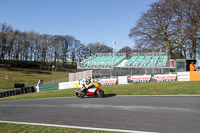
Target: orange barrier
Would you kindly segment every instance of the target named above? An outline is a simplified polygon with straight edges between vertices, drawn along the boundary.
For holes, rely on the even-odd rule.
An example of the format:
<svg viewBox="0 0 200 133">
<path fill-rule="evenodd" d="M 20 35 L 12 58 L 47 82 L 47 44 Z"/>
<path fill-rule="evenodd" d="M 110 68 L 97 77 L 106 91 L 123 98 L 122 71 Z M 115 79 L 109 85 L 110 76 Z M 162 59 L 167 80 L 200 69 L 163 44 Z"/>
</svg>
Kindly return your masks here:
<svg viewBox="0 0 200 133">
<path fill-rule="evenodd" d="M 200 81 L 200 71 L 190 71 L 190 81 Z"/>
</svg>

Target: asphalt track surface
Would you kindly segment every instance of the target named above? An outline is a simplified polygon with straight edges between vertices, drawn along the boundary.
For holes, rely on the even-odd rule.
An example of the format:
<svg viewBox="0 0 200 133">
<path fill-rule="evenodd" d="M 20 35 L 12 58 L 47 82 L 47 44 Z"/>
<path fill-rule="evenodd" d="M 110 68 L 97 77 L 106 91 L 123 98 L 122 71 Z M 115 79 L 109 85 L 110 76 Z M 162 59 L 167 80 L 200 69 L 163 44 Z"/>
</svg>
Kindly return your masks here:
<svg viewBox="0 0 200 133">
<path fill-rule="evenodd" d="M 10 121 L 21 122 L 40 123 L 75 126 L 100 128 L 115 129 L 129 130 L 138 131 L 157 132 L 166 133 L 200 133 L 200 96 L 120 96 L 108 95 L 104 98 L 94 98 L 96 97 L 80 99 L 75 97 L 71 98 L 58 98 L 46 99 L 24 100 L 14 101 L 0 102 L 0 121 Z"/>
</svg>

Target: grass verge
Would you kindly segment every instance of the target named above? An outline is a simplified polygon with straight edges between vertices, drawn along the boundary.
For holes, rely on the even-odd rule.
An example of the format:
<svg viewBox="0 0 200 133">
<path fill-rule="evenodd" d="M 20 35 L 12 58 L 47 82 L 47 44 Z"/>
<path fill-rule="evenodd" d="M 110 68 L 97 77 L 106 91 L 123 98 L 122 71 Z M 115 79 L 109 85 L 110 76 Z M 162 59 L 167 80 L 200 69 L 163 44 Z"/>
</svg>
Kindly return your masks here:
<svg viewBox="0 0 200 133">
<path fill-rule="evenodd" d="M 0 133 L 111 133 L 113 132 L 97 131 L 88 130 L 72 129 L 66 128 L 50 127 L 36 126 L 28 125 L 12 124 L 10 124 L 0 123 Z"/>
<path fill-rule="evenodd" d="M 44 82 L 51 81 L 52 79 L 52 74 L 51 70 L 47 71 L 48 70 L 30 69 L 19 68 L 9 67 L 0 67 L 0 89 L 14 89 L 14 84 L 17 83 L 25 83 L 26 86 L 36 85 L 37 84 L 39 79 L 43 79 Z M 64 69 L 66 70 L 54 72 L 55 81 L 57 79 L 66 78 L 67 81 L 68 74 L 69 72 L 73 72 L 77 70 L 69 68 L 68 68 Z M 6 82 L 6 87 L 5 85 L 5 81 L 3 77 L 5 76 L 8 76 L 9 79 Z M 25 69 L 30 74 L 24 74 Z"/>
<path fill-rule="evenodd" d="M 195 95 L 200 94 L 200 84 L 199 80 L 198 82 L 192 81 L 194 82 L 164 82 L 156 83 L 158 82 L 152 83 L 142 83 L 134 84 L 118 85 L 102 86 L 100 87 L 104 90 L 105 94 L 127 95 Z M 0 98 L 0 101 L 18 100 L 23 99 L 29 99 L 44 98 L 63 97 L 74 97 L 75 95 L 75 89 L 69 89 L 65 90 L 58 90 L 50 91 L 35 93 L 30 93 L 22 95 L 8 97 L 4 98 Z"/>
</svg>

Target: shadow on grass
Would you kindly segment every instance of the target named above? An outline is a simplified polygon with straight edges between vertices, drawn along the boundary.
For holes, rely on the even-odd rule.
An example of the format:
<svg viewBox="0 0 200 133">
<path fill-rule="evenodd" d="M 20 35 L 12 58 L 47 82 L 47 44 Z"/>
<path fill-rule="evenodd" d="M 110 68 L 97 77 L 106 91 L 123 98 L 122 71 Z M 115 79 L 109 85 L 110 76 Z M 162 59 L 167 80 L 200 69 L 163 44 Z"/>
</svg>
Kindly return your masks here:
<svg viewBox="0 0 200 133">
<path fill-rule="evenodd" d="M 47 72 L 49 71 L 39 70 L 30 70 L 30 74 L 31 73 L 44 74 L 52 74 L 52 72 L 51 71 Z"/>
<path fill-rule="evenodd" d="M 3 69 L 6 69 L 8 71 L 19 72 L 24 73 L 26 70 L 28 74 L 29 73 L 28 75 L 35 73 L 38 74 L 52 74 L 52 72 L 50 71 L 45 70 L 31 69 L 24 68 L 10 67 L 8 67 Z"/>
<path fill-rule="evenodd" d="M 31 73 L 42 74 L 52 74 L 52 69 L 48 70 L 45 70 L 33 68 L 28 68 L 14 67 L 0 67 L 1 68 L 6 70 L 7 71 L 19 72 L 24 73 L 24 71 L 27 71 L 30 75 Z M 58 72 L 76 72 L 76 69 L 74 68 L 61 68 L 63 69 L 59 69 Z"/>
</svg>

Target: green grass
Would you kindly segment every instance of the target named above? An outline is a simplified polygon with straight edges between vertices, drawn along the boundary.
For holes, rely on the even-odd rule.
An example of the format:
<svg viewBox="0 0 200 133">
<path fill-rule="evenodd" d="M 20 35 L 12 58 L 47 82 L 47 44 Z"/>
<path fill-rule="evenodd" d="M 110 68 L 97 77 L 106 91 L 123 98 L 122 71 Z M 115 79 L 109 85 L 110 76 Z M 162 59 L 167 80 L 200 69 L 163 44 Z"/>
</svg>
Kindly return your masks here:
<svg viewBox="0 0 200 133">
<path fill-rule="evenodd" d="M 173 82 L 147 83 L 130 84 L 124 85 L 119 85 L 101 86 L 101 87 L 105 92 L 105 94 L 127 95 L 191 95 L 200 94 L 200 84 L 199 80 L 198 82 L 192 81 L 194 82 Z M 16 100 L 25 99 L 47 98 L 56 97 L 74 97 L 75 95 L 75 89 L 69 89 L 65 90 L 57 90 L 35 93 L 31 93 L 15 96 L 0 98 L 0 101 Z"/>
<path fill-rule="evenodd" d="M 38 92 L 33 93 L 29 93 L 21 95 L 14 96 L 2 98 L 0 98 L 0 101 L 7 101 L 14 100 L 29 99 L 43 98 L 47 98 L 60 97 L 71 97 L 75 96 L 75 89 L 69 89 L 67 90 L 59 90 L 45 91 L 37 93 Z"/>
<path fill-rule="evenodd" d="M 27 125 L 11 124 L 0 123 L 0 133 L 110 133 L 112 132 L 97 131 L 87 130 L 73 129 L 65 128 L 49 127 L 37 126 Z"/>
<path fill-rule="evenodd" d="M 119 95 L 185 95 L 190 94 L 188 95 L 200 94 L 200 82 L 191 81 L 189 82 L 163 82 L 157 83 L 159 82 L 149 83 L 145 83 L 131 84 L 123 85 L 109 86 L 105 86 L 105 89 L 106 93 L 111 93 Z"/>
<path fill-rule="evenodd" d="M 35 69 L 25 69 L 21 68 L 5 67 L 0 67 L 0 89 L 14 89 L 14 83 L 25 83 L 26 86 L 36 85 L 39 79 L 43 79 L 44 82 L 51 81 L 52 79 L 52 73 L 51 71 Z M 70 69 L 66 69 L 63 71 L 58 71 L 54 73 L 55 79 L 67 78 L 69 72 L 73 72 L 76 70 L 74 69 L 68 68 Z M 9 78 L 6 82 L 6 87 L 5 85 L 5 81 L 3 77 L 5 76 L 8 76 Z M 28 70 L 29 74 L 28 75 L 24 74 L 24 70 Z"/>
</svg>

